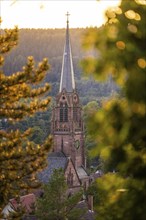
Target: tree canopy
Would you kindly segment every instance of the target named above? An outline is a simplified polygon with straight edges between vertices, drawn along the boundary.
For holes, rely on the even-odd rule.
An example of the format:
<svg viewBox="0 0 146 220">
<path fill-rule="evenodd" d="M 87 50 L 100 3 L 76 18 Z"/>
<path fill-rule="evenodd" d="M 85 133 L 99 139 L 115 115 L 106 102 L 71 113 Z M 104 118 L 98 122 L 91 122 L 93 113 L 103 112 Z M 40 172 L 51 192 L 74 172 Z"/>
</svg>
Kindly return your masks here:
<svg viewBox="0 0 146 220">
<path fill-rule="evenodd" d="M 33 57 L 28 57 L 26 64 L 21 71 L 14 73 L 9 76 L 5 75 L 2 66 L 4 64 L 4 60 L 7 54 L 18 42 L 18 31 L 17 27 L 10 30 L 6 29 L 1 31 L 0 40 L 0 63 L 1 67 L 0 72 L 0 122 L 7 121 L 14 123 L 22 119 L 27 116 L 32 116 L 35 112 L 40 111 L 44 111 L 48 106 L 50 102 L 50 97 L 44 97 L 44 94 L 50 89 L 50 85 L 48 84 L 41 86 L 41 82 L 44 78 L 49 67 L 47 59 L 45 59 L 36 66 Z M 12 130 L 13 129 L 7 130 L 2 127 L 0 131 L 0 208 L 2 209 L 4 205 L 8 203 L 9 199 L 21 194 L 23 192 L 28 192 L 30 188 L 37 187 L 38 183 L 35 178 L 35 173 L 41 169 L 46 165 L 46 158 L 51 145 L 51 139 L 49 136 L 46 140 L 41 146 L 29 141 L 28 142 L 28 137 L 31 132 L 31 128 L 21 133 L 18 129 Z"/>
<path fill-rule="evenodd" d="M 107 166 L 110 171 L 116 171 L 116 173 L 110 173 L 105 175 L 97 181 L 97 186 L 99 197 L 99 201 L 96 207 L 98 215 L 98 220 L 111 219 L 119 220 L 128 219 L 134 220 L 139 219 L 144 220 L 146 217 L 145 210 L 146 204 L 145 200 L 146 194 L 146 116 L 146 91 L 145 87 L 146 83 L 146 59 L 145 55 L 146 47 L 146 21 L 145 17 L 146 13 L 146 6 L 145 1 L 135 0 L 128 1 L 122 0 L 120 6 L 113 9 L 109 9 L 106 13 L 107 19 L 107 23 L 98 29 L 94 28 L 89 31 L 85 36 L 84 45 L 88 48 L 93 47 L 100 51 L 100 55 L 96 58 L 90 57 L 83 61 L 84 70 L 88 73 L 93 73 L 96 79 L 104 79 L 110 74 L 114 80 L 118 83 L 121 88 L 121 92 L 122 96 L 114 97 L 109 101 L 105 102 L 103 108 L 96 112 L 89 120 L 88 127 L 93 139 L 98 143 L 94 151 L 94 155 L 100 155 L 104 160 Z"/>
<path fill-rule="evenodd" d="M 69 197 L 67 191 L 68 189 L 63 170 L 62 169 L 58 169 L 53 171 L 53 173 L 50 180 L 49 181 L 43 188 L 43 196 L 39 198 L 38 198 L 36 206 L 36 215 L 39 219 L 46 220 L 50 219 L 53 220 L 67 220 L 65 219 L 73 220 L 77 220 L 82 219 L 83 214 L 84 216 L 85 210 L 83 209 L 77 208 L 77 203 L 81 200 L 83 192 L 81 191 L 77 193 L 76 193 Z"/>
</svg>

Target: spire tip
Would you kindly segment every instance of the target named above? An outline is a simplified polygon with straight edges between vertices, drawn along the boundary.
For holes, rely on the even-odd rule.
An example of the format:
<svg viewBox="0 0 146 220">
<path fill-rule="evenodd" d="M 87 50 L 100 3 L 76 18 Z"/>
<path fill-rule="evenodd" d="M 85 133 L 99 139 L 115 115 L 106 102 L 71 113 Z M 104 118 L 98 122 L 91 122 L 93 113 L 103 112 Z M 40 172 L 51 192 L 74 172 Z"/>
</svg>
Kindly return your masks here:
<svg viewBox="0 0 146 220">
<path fill-rule="evenodd" d="M 70 16 L 69 12 L 66 13 L 67 19 L 67 23 L 69 23 L 69 16 Z"/>
</svg>

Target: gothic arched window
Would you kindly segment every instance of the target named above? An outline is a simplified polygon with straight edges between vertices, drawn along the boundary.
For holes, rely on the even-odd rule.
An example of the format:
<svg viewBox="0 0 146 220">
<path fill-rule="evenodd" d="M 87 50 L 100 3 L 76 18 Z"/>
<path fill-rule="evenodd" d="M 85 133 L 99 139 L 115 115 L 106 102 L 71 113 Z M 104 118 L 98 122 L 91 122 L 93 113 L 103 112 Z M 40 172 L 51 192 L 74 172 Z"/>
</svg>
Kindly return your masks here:
<svg viewBox="0 0 146 220">
<path fill-rule="evenodd" d="M 63 122 L 63 104 L 61 102 L 60 107 L 60 122 Z"/>
<path fill-rule="evenodd" d="M 60 105 L 60 122 L 67 122 L 68 120 L 68 107 L 66 102 L 64 106 L 62 102 Z"/>
</svg>

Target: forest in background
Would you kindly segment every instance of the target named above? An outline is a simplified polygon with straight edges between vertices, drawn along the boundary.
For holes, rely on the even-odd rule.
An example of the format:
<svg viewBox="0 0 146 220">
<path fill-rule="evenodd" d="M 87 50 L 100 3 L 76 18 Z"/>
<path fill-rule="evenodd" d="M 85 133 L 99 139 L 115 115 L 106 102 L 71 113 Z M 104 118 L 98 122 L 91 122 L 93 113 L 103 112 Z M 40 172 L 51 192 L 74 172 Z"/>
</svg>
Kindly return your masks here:
<svg viewBox="0 0 146 220">
<path fill-rule="evenodd" d="M 5 57 L 4 71 L 7 76 L 15 72 L 20 71 L 25 64 L 28 56 L 33 56 L 37 64 L 39 62 L 44 58 L 47 58 L 51 68 L 50 69 L 44 81 L 51 84 L 52 89 L 49 95 L 55 97 L 59 90 L 60 77 L 61 73 L 63 52 L 64 48 L 65 36 L 65 29 L 19 29 L 19 42 L 17 46 Z M 83 105 L 85 105 L 89 102 L 94 100 L 98 102 L 105 98 L 110 96 L 113 91 L 118 91 L 117 87 L 109 77 L 106 83 L 99 83 L 95 82 L 95 81 L 91 75 L 88 76 L 84 74 L 82 69 L 80 65 L 80 61 L 84 58 L 90 56 L 92 57 L 97 55 L 93 49 L 87 52 L 83 49 L 82 44 L 82 40 L 84 33 L 89 29 L 78 28 L 74 29 L 70 29 L 70 35 L 72 50 L 73 62 L 75 78 L 76 86 L 78 92 Z"/>
<path fill-rule="evenodd" d="M 18 44 L 5 58 L 5 63 L 3 69 L 6 75 L 10 75 L 18 71 L 21 71 L 26 62 L 28 56 L 33 56 L 37 65 L 43 58 L 47 58 L 50 66 L 50 70 L 48 72 L 45 79 L 41 84 L 47 83 L 51 84 L 51 92 L 45 95 L 50 96 L 54 99 L 57 94 L 59 90 L 60 77 L 61 73 L 63 52 L 64 51 L 65 35 L 66 29 L 19 29 L 19 39 Z M 72 49 L 73 62 L 76 87 L 80 97 L 81 103 L 85 106 L 89 103 L 93 101 L 97 102 L 98 106 L 101 106 L 102 100 L 108 99 L 113 93 L 117 93 L 119 89 L 110 77 L 103 83 L 99 83 L 94 80 L 93 76 L 84 74 L 80 64 L 81 60 L 87 57 L 99 56 L 95 50 L 90 50 L 87 52 L 83 49 L 82 44 L 82 39 L 84 35 L 88 29 L 78 28 L 76 29 L 70 29 L 70 37 Z M 51 131 L 50 132 L 51 124 L 51 107 L 45 112 L 39 112 L 35 114 L 35 116 L 26 118 L 22 121 L 17 123 L 14 125 L 7 125 L 7 121 L 1 121 L 1 126 L 5 128 L 9 127 L 9 129 L 13 128 L 21 130 L 23 132 L 30 127 L 33 129 L 32 135 L 30 140 L 35 142 L 37 144 L 41 144 Z M 87 144 L 90 148 L 92 144 L 87 142 Z"/>
<path fill-rule="evenodd" d="M 114 169 L 114 172 L 105 173 L 102 177 L 97 179 L 89 189 L 87 193 L 94 196 L 94 209 L 97 214 L 96 219 L 101 220 L 109 219 L 114 220 L 121 220 L 125 219 L 134 220 L 138 219 L 142 220 L 146 219 L 145 209 L 146 205 L 146 186 L 146 147 L 145 143 L 146 137 L 145 127 L 146 121 L 145 113 L 146 105 L 146 92 L 145 87 L 146 83 L 145 70 L 146 66 L 145 53 L 146 19 L 145 20 L 146 4 L 140 0 L 134 0 L 128 1 L 122 0 L 120 6 L 113 11 L 110 9 L 106 12 L 107 20 L 107 24 L 94 32 L 87 33 L 85 42 L 88 47 L 96 48 L 101 54 L 102 57 L 84 60 L 84 71 L 93 69 L 93 74 L 102 79 L 110 71 L 115 81 L 120 84 L 122 93 L 125 97 L 110 99 L 99 109 L 96 101 L 90 102 L 84 107 L 84 111 L 88 114 L 89 110 L 93 113 L 89 119 L 88 128 L 88 134 L 91 139 L 95 141 L 94 156 L 100 155 L 105 167 Z M 40 167 L 40 162 L 45 162 L 46 154 L 50 148 L 51 140 L 47 140 L 41 147 L 28 142 L 25 149 L 24 142 L 29 134 L 17 131 L 6 131 L 2 130 L 0 140 L 0 155 L 2 163 L 0 164 L 2 171 L 0 177 L 0 199 L 1 211 L 5 204 L 7 204 L 11 193 L 18 196 L 17 192 L 19 188 L 26 188 L 24 176 L 34 174 Z M 38 77 L 38 72 L 40 74 L 49 68 L 45 59 L 40 66 L 42 71 L 35 70 L 32 75 L 33 58 L 29 58 L 24 72 L 19 72 L 11 77 L 7 77 L 2 73 L 2 80 L 0 81 L 2 93 L 1 106 L 1 117 L 5 120 L 14 118 L 14 121 L 24 118 L 25 115 L 31 115 L 33 110 L 40 110 L 44 105 L 40 99 L 42 105 L 36 103 L 33 98 L 36 93 L 37 97 L 41 92 L 35 88 L 35 93 L 27 87 L 30 82 L 37 83 L 42 76 Z M 4 58 L 3 54 L 7 53 L 17 42 L 17 28 L 13 32 L 7 30 L 6 37 L 0 38 L 2 58 L 0 64 L 2 66 Z M 29 102 L 21 105 L 22 98 Z M 18 85 L 24 82 L 24 87 Z M 43 115 L 40 114 L 39 123 Z M 28 120 L 24 120 L 29 122 L 32 128 L 32 124 Z M 44 92 L 50 88 L 46 87 Z M 92 103 L 93 110 L 90 108 Z M 46 104 L 49 105 L 49 99 Z M 50 145 L 45 147 L 46 143 Z M 26 87 L 28 92 L 26 93 Z"/>
</svg>

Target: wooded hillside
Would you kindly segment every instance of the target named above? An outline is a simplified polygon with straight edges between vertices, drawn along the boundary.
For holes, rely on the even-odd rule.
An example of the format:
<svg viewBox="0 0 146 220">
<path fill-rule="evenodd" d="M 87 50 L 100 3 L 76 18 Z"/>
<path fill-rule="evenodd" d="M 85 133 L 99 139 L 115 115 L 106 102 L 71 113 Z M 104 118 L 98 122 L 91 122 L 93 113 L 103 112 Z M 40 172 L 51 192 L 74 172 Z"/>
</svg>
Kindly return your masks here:
<svg viewBox="0 0 146 220">
<path fill-rule="evenodd" d="M 36 62 L 38 62 L 44 58 L 44 57 L 48 58 L 51 68 L 48 73 L 46 77 L 45 82 L 51 83 L 52 87 L 51 96 L 56 96 L 57 92 L 58 94 L 62 63 L 62 59 L 64 47 L 65 37 L 65 29 L 21 29 L 19 32 L 19 41 L 18 46 L 15 47 L 10 54 L 7 55 L 5 59 L 4 72 L 8 75 L 21 70 L 22 66 L 24 66 L 26 62 L 27 56 L 33 56 Z M 83 50 L 82 45 L 82 38 L 87 29 L 76 28 L 78 29 L 70 29 L 70 34 L 72 49 L 73 60 L 74 70 L 75 75 L 76 87 L 79 93 L 81 100 L 84 105 L 91 101 L 95 100 L 98 101 L 105 97 L 110 96 L 112 92 L 118 89 L 113 83 L 111 79 L 108 79 L 107 83 L 99 84 L 90 76 L 89 77 L 84 75 L 80 66 L 80 61 L 86 56 L 93 56 L 96 54 L 92 50 L 88 53 Z"/>
<path fill-rule="evenodd" d="M 6 75 L 11 75 L 11 74 L 22 70 L 22 68 L 26 63 L 28 56 L 33 56 L 37 64 L 39 62 L 44 58 L 47 58 L 50 65 L 50 68 L 43 83 L 47 83 L 51 84 L 51 92 L 45 95 L 55 97 L 59 90 L 60 77 L 61 73 L 63 52 L 64 50 L 65 35 L 66 29 L 20 29 L 19 32 L 19 39 L 18 44 L 5 58 L 5 63 L 3 69 Z M 82 38 L 87 29 L 79 29 L 70 29 L 70 34 L 72 50 L 73 62 L 76 85 L 82 104 L 85 105 L 91 101 L 96 101 L 100 105 L 101 101 L 111 96 L 113 92 L 117 92 L 118 90 L 117 86 L 113 82 L 111 78 L 108 79 L 106 83 L 97 83 L 93 78 L 93 76 L 84 74 L 81 68 L 80 61 L 87 56 L 94 56 L 98 54 L 91 50 L 88 53 L 83 50 L 82 45 Z M 30 140 L 38 143 L 42 143 L 45 138 L 47 137 L 50 132 L 51 108 L 47 112 L 38 112 L 35 116 L 30 118 L 26 118 L 22 121 L 13 125 L 13 129 L 18 129 L 24 132 L 29 127 L 33 128 L 33 133 Z M 7 121 L 6 123 L 3 119 L 0 123 L 0 126 L 5 129 L 7 127 L 11 128 L 11 125 L 7 125 Z"/>
</svg>

